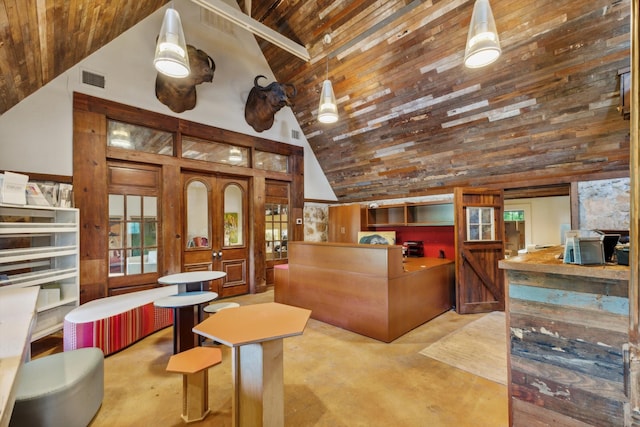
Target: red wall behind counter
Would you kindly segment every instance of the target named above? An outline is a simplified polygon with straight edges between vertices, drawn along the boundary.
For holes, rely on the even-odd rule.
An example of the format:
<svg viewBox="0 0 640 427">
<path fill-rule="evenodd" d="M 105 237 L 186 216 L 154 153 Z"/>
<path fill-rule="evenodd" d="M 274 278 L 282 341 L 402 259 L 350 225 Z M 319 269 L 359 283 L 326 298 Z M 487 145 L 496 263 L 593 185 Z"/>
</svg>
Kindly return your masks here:
<svg viewBox="0 0 640 427">
<path fill-rule="evenodd" d="M 405 226 L 401 227 L 376 227 L 375 231 L 396 231 L 396 244 L 400 245 L 405 241 L 423 241 L 425 257 L 439 257 L 439 251 L 444 250 L 445 258 L 455 260 L 455 237 L 454 226 Z"/>
</svg>

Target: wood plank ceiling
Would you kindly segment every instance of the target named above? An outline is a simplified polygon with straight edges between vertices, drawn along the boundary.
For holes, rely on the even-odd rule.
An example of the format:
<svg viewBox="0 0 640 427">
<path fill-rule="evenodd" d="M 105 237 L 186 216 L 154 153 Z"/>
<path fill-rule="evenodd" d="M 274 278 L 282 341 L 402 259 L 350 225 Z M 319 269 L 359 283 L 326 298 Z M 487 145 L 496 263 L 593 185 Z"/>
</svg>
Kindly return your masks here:
<svg viewBox="0 0 640 427">
<path fill-rule="evenodd" d="M 312 58 L 309 64 L 268 43 L 258 40 L 278 81 L 292 83 L 299 89 L 293 110 L 334 191 L 342 202 L 404 197 L 450 191 L 454 186 L 483 186 L 509 188 L 565 183 L 578 180 L 619 177 L 629 175 L 629 123 L 615 109 L 620 104 L 618 72 L 630 64 L 630 0 L 490 0 L 504 51 L 497 62 L 483 69 L 466 70 L 461 62 L 474 0 L 317 0 L 251 1 L 252 17 L 307 47 Z M 167 2 L 163 0 L 0 0 L 0 72 L 0 112 L 3 112 Z M 320 86 L 328 71 L 339 103 L 340 120 L 334 125 L 319 124 L 316 119 Z M 334 42 L 324 47 L 322 39 L 329 32 Z"/>
</svg>

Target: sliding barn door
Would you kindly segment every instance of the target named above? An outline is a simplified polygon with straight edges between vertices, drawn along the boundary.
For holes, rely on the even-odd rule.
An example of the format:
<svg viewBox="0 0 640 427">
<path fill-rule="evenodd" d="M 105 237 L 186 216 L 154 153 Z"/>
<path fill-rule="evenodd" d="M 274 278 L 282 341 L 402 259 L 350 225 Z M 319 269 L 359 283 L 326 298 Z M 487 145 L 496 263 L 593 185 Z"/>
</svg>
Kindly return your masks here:
<svg viewBox="0 0 640 427">
<path fill-rule="evenodd" d="M 456 311 L 461 314 L 503 311 L 505 307 L 504 274 L 498 267 L 498 261 L 503 258 L 504 246 L 503 191 L 499 190 L 455 188 L 455 213 L 456 282 Z"/>
</svg>

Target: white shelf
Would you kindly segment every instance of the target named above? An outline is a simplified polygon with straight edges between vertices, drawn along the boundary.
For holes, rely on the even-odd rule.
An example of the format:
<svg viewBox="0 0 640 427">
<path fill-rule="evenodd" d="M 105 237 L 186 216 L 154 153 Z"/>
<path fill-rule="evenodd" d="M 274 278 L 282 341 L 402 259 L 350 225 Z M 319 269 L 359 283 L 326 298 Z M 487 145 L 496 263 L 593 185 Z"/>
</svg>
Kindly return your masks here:
<svg viewBox="0 0 640 427">
<path fill-rule="evenodd" d="M 14 249 L 7 249 L 0 252 L 0 263 L 10 263 L 45 258 L 49 258 L 53 256 L 58 256 L 75 255 L 77 252 L 77 246 L 63 246 L 59 247 L 51 246 L 45 247 L 26 248 Z"/>
<path fill-rule="evenodd" d="M 79 215 L 77 209 L 34 206 L 17 206 L 0 204 L 0 299 L 2 291 L 20 288 L 36 287 L 40 289 L 39 294 L 36 320 L 32 335 L 32 341 L 38 339 L 62 329 L 64 316 L 79 304 Z"/>
</svg>

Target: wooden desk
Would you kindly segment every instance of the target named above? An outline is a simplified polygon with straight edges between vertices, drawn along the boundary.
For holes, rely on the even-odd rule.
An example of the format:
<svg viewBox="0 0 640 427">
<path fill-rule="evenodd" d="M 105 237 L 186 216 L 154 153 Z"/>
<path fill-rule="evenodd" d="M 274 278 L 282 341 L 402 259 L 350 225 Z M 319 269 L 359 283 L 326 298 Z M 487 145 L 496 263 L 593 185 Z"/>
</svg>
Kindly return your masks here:
<svg viewBox="0 0 640 427">
<path fill-rule="evenodd" d="M 189 349 L 193 348 L 198 345 L 198 340 L 196 335 L 192 333 L 193 326 L 202 321 L 202 314 L 201 305 L 217 298 L 218 294 L 214 292 L 204 291 L 200 292 L 194 291 L 192 292 L 184 292 L 158 299 L 153 302 L 156 307 L 172 308 L 174 310 L 173 343 L 173 353 L 176 354 Z"/>
<path fill-rule="evenodd" d="M 221 310 L 192 329 L 196 333 L 231 347 L 232 351 L 232 369 L 234 393 L 233 397 L 232 422 L 233 427 L 280 427 L 284 426 L 283 377 L 283 338 L 302 334 L 312 311 L 277 303 L 265 303 Z"/>
<path fill-rule="evenodd" d="M 288 271 L 283 269 L 278 274 L 275 284 L 274 299 L 278 302 L 312 310 L 312 318 L 385 342 L 390 342 L 422 324 L 451 309 L 455 277 L 454 261 L 435 258 L 409 258 L 403 263 L 401 246 L 392 245 L 367 245 L 340 243 L 290 241 L 289 245 Z"/>
<path fill-rule="evenodd" d="M 17 378 L 23 364 L 30 356 L 31 331 L 35 321 L 35 310 L 39 286 L 21 288 L 0 289 L 0 426 L 4 427 L 9 425 L 15 399 L 15 391 L 17 384 Z"/>
</svg>

